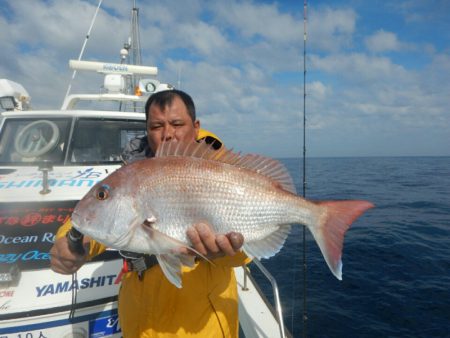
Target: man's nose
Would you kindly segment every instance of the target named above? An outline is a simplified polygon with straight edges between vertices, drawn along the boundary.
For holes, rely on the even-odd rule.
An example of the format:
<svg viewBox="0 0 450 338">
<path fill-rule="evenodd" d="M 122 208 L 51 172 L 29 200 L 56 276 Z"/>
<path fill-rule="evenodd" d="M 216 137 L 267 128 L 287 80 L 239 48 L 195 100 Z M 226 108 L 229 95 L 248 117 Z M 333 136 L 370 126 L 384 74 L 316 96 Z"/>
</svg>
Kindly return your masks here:
<svg viewBox="0 0 450 338">
<path fill-rule="evenodd" d="M 169 141 L 173 138 L 175 137 L 175 128 L 171 127 L 172 126 L 168 126 L 164 129 L 164 133 L 163 138 L 165 141 Z"/>
</svg>

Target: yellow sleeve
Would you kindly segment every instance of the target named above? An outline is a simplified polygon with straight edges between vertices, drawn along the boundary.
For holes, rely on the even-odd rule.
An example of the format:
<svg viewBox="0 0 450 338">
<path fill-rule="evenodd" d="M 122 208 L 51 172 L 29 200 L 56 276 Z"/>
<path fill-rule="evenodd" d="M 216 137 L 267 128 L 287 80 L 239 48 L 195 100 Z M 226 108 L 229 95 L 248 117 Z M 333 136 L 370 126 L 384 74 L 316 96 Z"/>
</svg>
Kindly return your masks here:
<svg viewBox="0 0 450 338">
<path fill-rule="evenodd" d="M 106 250 L 106 246 L 103 245 L 92 239 L 90 241 L 90 247 L 88 257 L 88 259 L 91 259 L 96 256 L 102 253 Z M 56 239 L 60 238 L 65 237 L 72 227 L 72 223 L 71 223 L 70 219 L 64 223 L 58 230 L 56 234 Z"/>
<path fill-rule="evenodd" d="M 245 265 L 251 262 L 251 259 L 242 251 L 241 251 L 232 256 L 227 256 L 223 257 L 213 260 L 213 263 L 220 266 L 227 267 L 236 267 L 240 266 Z"/>
</svg>

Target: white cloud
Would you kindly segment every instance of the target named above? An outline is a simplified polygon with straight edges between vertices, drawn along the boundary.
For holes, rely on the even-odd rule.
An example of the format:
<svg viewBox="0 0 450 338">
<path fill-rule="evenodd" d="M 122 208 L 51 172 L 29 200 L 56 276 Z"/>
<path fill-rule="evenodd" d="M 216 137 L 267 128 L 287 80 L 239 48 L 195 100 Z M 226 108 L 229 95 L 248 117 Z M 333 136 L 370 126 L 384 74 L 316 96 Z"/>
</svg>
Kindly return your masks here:
<svg viewBox="0 0 450 338">
<path fill-rule="evenodd" d="M 403 66 L 393 63 L 388 57 L 371 56 L 360 53 L 340 53 L 338 54 L 330 54 L 324 57 L 316 55 L 311 55 L 309 59 L 313 68 L 327 73 L 338 74 L 340 78 L 353 83 L 360 84 L 365 83 L 369 84 L 374 81 L 378 81 L 382 82 L 387 81 L 408 78 L 409 72 Z"/>
<path fill-rule="evenodd" d="M 225 37 L 221 33 L 218 28 L 201 21 L 194 23 L 180 24 L 178 31 L 182 40 L 184 41 L 184 46 L 194 49 L 194 53 L 195 53 L 207 58 L 216 55 L 220 55 L 230 47 Z"/>
<path fill-rule="evenodd" d="M 311 82 L 313 83 L 308 84 L 308 90 L 307 95 L 311 97 L 316 100 L 322 100 L 326 98 L 326 96 L 331 94 L 327 88 L 322 82 L 318 81 Z"/>
<path fill-rule="evenodd" d="M 392 51 L 396 51 L 400 49 L 400 43 L 397 38 L 395 34 L 391 32 L 387 32 L 383 30 L 380 30 L 371 36 L 370 36 L 365 39 L 365 43 L 368 49 L 375 52 Z"/>
<path fill-rule="evenodd" d="M 300 43 L 300 36 L 298 32 L 300 22 L 294 18 L 291 14 L 280 12 L 276 4 L 265 4 L 250 2 L 239 2 L 234 1 L 230 2 L 217 2 L 213 8 L 219 22 L 226 22 L 232 29 L 237 31 L 246 38 L 250 38 L 259 37 L 264 39 L 270 43 L 283 44 Z"/>
<path fill-rule="evenodd" d="M 409 70 L 385 57 L 378 57 L 355 53 L 349 54 L 330 55 L 326 57 L 311 56 L 311 62 L 313 67 L 326 73 L 336 80 L 327 91 L 327 95 L 323 97 L 310 95 L 310 105 L 313 109 L 313 113 L 322 116 L 314 121 L 319 129 L 342 128 L 350 125 L 356 128 L 365 129 L 369 134 L 372 130 L 385 131 L 394 128 L 398 130 L 416 128 L 428 128 L 439 130 L 446 128 L 450 125 L 450 113 L 443 102 L 450 91 L 450 81 L 448 77 L 450 73 L 450 57 L 443 55 L 437 56 L 428 68 L 420 71 L 414 70 Z"/>
<path fill-rule="evenodd" d="M 177 85 L 180 70 L 181 87 L 194 97 L 203 125 L 221 136 L 227 145 L 239 150 L 279 156 L 295 156 L 300 146 L 303 101 L 302 55 L 303 39 L 303 4 L 272 3 L 252 1 L 213 2 L 198 0 L 189 1 L 189 5 L 175 0 L 165 1 L 137 1 L 140 9 L 142 55 L 144 64 L 158 66 L 160 70 L 159 80 Z M 431 40 L 414 41 L 415 46 L 426 46 L 427 53 L 423 53 L 420 66 L 413 66 L 417 52 L 404 34 L 400 35 L 394 28 L 386 29 L 381 20 L 374 34 L 363 36 L 366 30 L 364 12 L 357 9 L 333 4 L 334 8 L 310 4 L 308 22 L 307 122 L 311 137 L 312 154 L 328 154 L 322 149 L 344 149 L 341 154 L 351 154 L 352 148 L 363 147 L 364 139 L 380 140 L 385 133 L 401 139 L 402 130 L 420 130 L 429 134 L 439 131 L 441 135 L 449 135 L 448 94 L 450 90 L 450 56 Z M 0 75 L 23 84 L 31 94 L 33 107 L 60 107 L 72 72 L 68 68 L 68 59 L 77 57 L 98 2 L 81 0 L 65 1 L 11 1 L 7 3 L 14 13 L 0 12 L 0 36 L 2 43 Z M 106 8 L 100 11 L 86 49 L 85 59 L 118 62 L 120 49 L 128 37 L 131 7 L 128 0 L 105 2 Z M 80 73 L 74 84 L 75 91 L 99 90 L 102 80 L 101 75 Z M 380 54 L 396 50 L 396 58 Z"/>
<path fill-rule="evenodd" d="M 47 3 L 39 1 L 31 1 L 27 0 L 10 2 L 15 17 L 11 26 L 11 37 L 33 49 L 53 48 L 62 49 L 74 49 L 74 41 L 79 41 L 83 36 L 78 34 L 82 31 L 86 32 L 89 26 L 90 21 L 94 12 L 94 7 L 85 2 L 76 1 L 65 3 L 59 1 Z"/>
<path fill-rule="evenodd" d="M 399 51 L 405 48 L 407 48 L 407 44 L 400 42 L 397 37 L 395 33 L 385 31 L 382 29 L 372 35 L 365 38 L 365 42 L 366 46 L 370 51 L 374 52 Z"/>
<path fill-rule="evenodd" d="M 313 48 L 323 51 L 338 51 L 343 49 L 352 45 L 353 41 L 353 35 L 355 31 L 357 15 L 353 9 L 332 9 L 329 7 L 325 7 L 317 9 L 312 8 L 309 15 L 307 32 L 308 36 L 308 44 Z"/>
</svg>

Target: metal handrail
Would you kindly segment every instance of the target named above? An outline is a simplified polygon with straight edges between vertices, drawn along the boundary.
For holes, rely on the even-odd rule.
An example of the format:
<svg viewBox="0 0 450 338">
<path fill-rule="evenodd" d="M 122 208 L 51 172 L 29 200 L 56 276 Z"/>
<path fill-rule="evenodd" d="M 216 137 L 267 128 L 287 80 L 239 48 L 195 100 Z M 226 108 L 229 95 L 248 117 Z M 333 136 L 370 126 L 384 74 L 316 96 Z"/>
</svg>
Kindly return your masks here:
<svg viewBox="0 0 450 338">
<path fill-rule="evenodd" d="M 252 262 L 256 265 L 259 269 L 270 282 L 272 286 L 274 296 L 275 306 L 280 332 L 280 338 L 286 338 L 283 320 L 282 309 L 279 294 L 278 286 L 276 280 L 266 268 L 262 264 L 258 259 L 254 258 Z M 246 268 L 244 265 L 244 290 L 247 289 L 247 274 L 251 273 Z"/>
</svg>

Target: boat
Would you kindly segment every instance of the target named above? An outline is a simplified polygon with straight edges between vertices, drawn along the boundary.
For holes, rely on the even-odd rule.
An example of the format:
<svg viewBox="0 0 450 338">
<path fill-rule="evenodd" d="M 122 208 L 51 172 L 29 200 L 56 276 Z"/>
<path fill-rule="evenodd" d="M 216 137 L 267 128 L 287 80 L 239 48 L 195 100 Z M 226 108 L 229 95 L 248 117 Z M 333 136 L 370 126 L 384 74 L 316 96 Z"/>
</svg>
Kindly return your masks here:
<svg viewBox="0 0 450 338">
<path fill-rule="evenodd" d="M 121 337 L 117 308 L 117 297 L 120 285 L 119 273 L 122 267 L 122 260 L 116 251 L 109 250 L 87 263 L 74 274 L 68 276 L 55 273 L 49 268 L 49 251 L 54 241 L 56 231 L 70 216 L 76 204 L 90 188 L 122 165 L 121 152 L 130 139 L 146 135 L 144 105 L 150 94 L 173 87 L 157 79 L 158 68 L 127 63 L 129 50 L 125 48 L 120 53 L 121 63 L 113 63 L 71 60 L 68 65 L 75 71 L 98 72 L 103 78 L 103 91 L 99 93 L 68 94 L 60 108 L 53 110 L 30 110 L 30 98 L 26 90 L 19 84 L 7 79 L 0 79 L 0 156 L 0 337 Z M 250 266 L 236 268 L 239 297 L 240 336 L 249 337 L 284 337 L 289 335 L 283 324 L 281 307 L 276 282 L 260 262 L 256 261 Z M 274 286 L 275 307 L 269 303 L 250 272 L 253 268 L 261 269 Z"/>
</svg>

